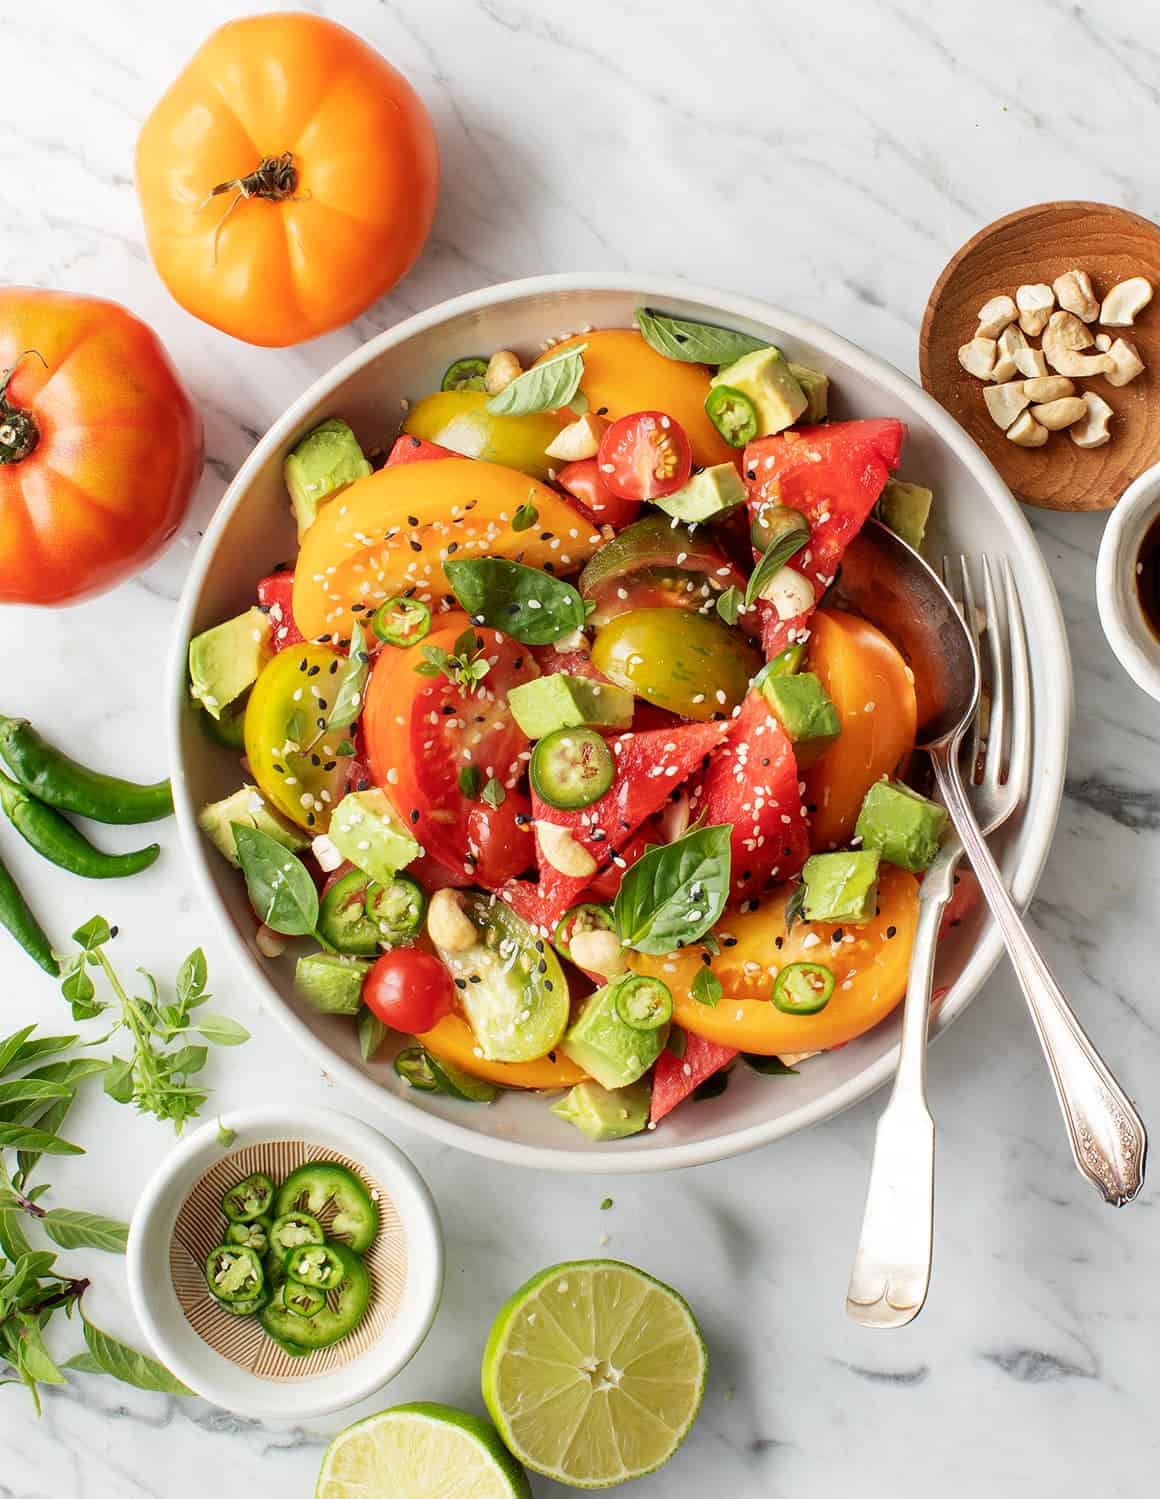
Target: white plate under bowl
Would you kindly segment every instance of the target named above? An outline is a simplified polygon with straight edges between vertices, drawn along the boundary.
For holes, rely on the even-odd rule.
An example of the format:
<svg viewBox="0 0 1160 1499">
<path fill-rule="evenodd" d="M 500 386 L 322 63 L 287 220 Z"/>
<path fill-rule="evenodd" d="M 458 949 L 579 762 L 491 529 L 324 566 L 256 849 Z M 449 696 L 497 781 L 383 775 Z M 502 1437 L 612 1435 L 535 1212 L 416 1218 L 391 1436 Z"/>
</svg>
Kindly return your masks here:
<svg viewBox="0 0 1160 1499">
<path fill-rule="evenodd" d="M 1071 674 L 1063 621 L 1050 577 L 1027 522 L 999 475 L 957 424 L 929 395 L 889 365 L 812 321 L 744 297 L 648 276 L 570 273 L 508 283 L 465 295 L 409 319 L 363 346 L 318 380 L 266 433 L 235 478 L 200 546 L 178 614 L 169 681 L 172 771 L 177 816 L 192 869 L 225 940 L 262 996 L 310 1057 L 377 1107 L 444 1142 L 517 1165 L 569 1171 L 650 1171 L 699 1164 L 738 1154 L 829 1117 L 866 1096 L 891 1074 L 897 1053 L 898 1017 L 775 1083 L 741 1068 L 721 1097 L 679 1110 L 658 1129 L 612 1144 L 595 1145 L 550 1113 L 543 1098 L 508 1093 L 489 1108 L 408 1091 L 385 1060 L 363 1063 L 350 1021 L 318 1014 L 293 991 L 293 950 L 275 963 L 261 957 L 254 944 L 254 924 L 241 879 L 202 838 L 195 823 L 198 808 L 237 789 L 238 757 L 209 743 L 186 708 L 185 646 L 191 635 L 248 607 L 258 578 L 297 551 L 281 470 L 284 456 L 308 429 L 332 414 L 346 417 L 365 446 L 379 447 L 396 435 L 405 402 L 435 389 L 452 359 L 505 347 L 533 356 L 543 340 L 585 327 L 631 326 L 634 308 L 644 304 L 686 318 L 723 324 L 774 342 L 792 358 L 829 374 L 833 416 L 899 417 L 909 425 L 900 473 L 933 487 L 936 497 L 928 554 L 987 552 L 1011 561 L 1028 629 L 1035 715 L 1032 789 L 1026 804 L 997 841 L 1004 871 L 1019 902 L 1029 900 L 1049 852 L 1063 787 L 1071 703 Z M 940 1033 L 961 1013 L 992 970 L 1002 946 L 994 925 L 977 911 L 941 945 L 936 985 L 949 989 L 933 1027 Z"/>
</svg>

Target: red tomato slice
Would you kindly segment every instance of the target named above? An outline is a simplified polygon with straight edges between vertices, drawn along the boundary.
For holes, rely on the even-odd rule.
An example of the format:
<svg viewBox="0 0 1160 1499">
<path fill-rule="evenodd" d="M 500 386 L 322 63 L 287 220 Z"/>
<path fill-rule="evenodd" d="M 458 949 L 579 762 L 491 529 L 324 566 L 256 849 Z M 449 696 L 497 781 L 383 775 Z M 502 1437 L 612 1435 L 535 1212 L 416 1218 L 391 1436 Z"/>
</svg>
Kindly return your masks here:
<svg viewBox="0 0 1160 1499">
<path fill-rule="evenodd" d="M 474 877 L 476 864 L 469 851 L 469 817 L 477 804 L 459 789 L 459 772 L 473 766 L 484 782 L 494 777 L 510 791 L 522 775 L 529 743 L 507 708 L 507 692 L 512 686 L 540 675 L 530 650 L 499 632 L 480 627 L 475 632 L 491 665 L 485 678 L 471 692 L 441 673 L 431 678 L 414 670 L 425 659 L 419 650 L 383 649 L 376 658 L 367 693 L 363 724 L 372 779 L 383 788 L 426 851 L 444 863 Z M 466 614 L 443 614 L 424 643 L 454 653 L 457 639 L 468 626 Z"/>
<path fill-rule="evenodd" d="M 396 948 L 378 958 L 364 980 L 362 996 L 366 1005 L 384 1024 L 404 1033 L 415 1034 L 429 1031 L 452 1011 L 454 992 L 450 975 L 439 959 L 417 948 Z"/>
<path fill-rule="evenodd" d="M 618 530 L 635 520 L 639 511 L 640 501 L 633 498 L 623 498 L 617 495 L 604 483 L 596 457 L 569 463 L 556 474 L 557 482 L 577 501 L 587 517 L 597 524 L 609 524 Z"/>
<path fill-rule="evenodd" d="M 689 478 L 692 465 L 691 447 L 683 427 L 660 411 L 643 411 L 621 418 L 609 427 L 601 440 L 597 460 L 600 475 L 609 491 L 625 500 L 644 501 L 670 494 L 681 488 Z"/>
<path fill-rule="evenodd" d="M 292 602 L 294 583 L 294 573 L 289 569 L 262 578 L 257 585 L 258 604 L 270 617 L 273 642 L 276 652 L 302 642 L 304 638 L 298 629 L 293 615 Z"/>
<path fill-rule="evenodd" d="M 531 801 L 522 790 L 509 790 L 503 802 L 495 809 L 481 799 L 469 811 L 467 826 L 469 855 L 475 861 L 475 881 L 489 890 L 496 890 L 534 865 L 536 860 L 532 823 Z"/>
</svg>

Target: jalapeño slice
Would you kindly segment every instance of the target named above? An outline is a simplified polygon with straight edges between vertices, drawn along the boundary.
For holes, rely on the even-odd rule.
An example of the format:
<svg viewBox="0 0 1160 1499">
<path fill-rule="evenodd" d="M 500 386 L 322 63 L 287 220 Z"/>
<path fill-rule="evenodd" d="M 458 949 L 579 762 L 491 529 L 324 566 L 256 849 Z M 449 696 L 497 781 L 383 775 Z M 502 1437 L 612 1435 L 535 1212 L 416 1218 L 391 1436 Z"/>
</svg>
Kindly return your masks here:
<svg viewBox="0 0 1160 1499">
<path fill-rule="evenodd" d="M 208 1288 L 217 1300 L 228 1303 L 249 1301 L 259 1296 L 266 1281 L 261 1260 L 255 1251 L 245 1246 L 233 1244 L 222 1244 L 215 1247 L 207 1257 L 205 1271 Z"/>
<path fill-rule="evenodd" d="M 429 633 L 431 626 L 431 612 L 427 605 L 420 600 L 402 596 L 395 596 L 384 602 L 376 611 L 371 622 L 372 632 L 383 643 L 400 648 L 405 648 L 418 643 Z"/>
<path fill-rule="evenodd" d="M 274 1185 L 270 1178 L 262 1173 L 253 1173 L 242 1180 L 224 1194 L 222 1207 L 226 1217 L 232 1222 L 250 1222 L 268 1215 L 274 1195 Z"/>
<path fill-rule="evenodd" d="M 705 401 L 705 412 L 726 442 L 735 447 L 743 447 L 758 434 L 758 420 L 756 407 L 750 398 L 740 390 L 726 384 L 714 386 Z"/>
<path fill-rule="evenodd" d="M 774 982 L 771 999 L 775 1007 L 787 1014 L 806 1015 L 817 1013 L 825 1007 L 834 992 L 835 978 L 830 969 L 820 963 L 794 962 L 782 969 Z"/>
<path fill-rule="evenodd" d="M 270 1302 L 259 1314 L 261 1324 L 268 1334 L 281 1344 L 291 1344 L 297 1349 L 313 1350 L 327 1347 L 349 1334 L 360 1322 L 370 1300 L 371 1285 L 369 1275 L 359 1256 L 341 1244 L 331 1245 L 343 1266 L 343 1278 L 338 1288 L 323 1296 L 323 1305 L 310 1315 L 304 1315 L 287 1305 L 287 1294 L 294 1295 L 295 1282 L 286 1279 L 276 1290 Z"/>
<path fill-rule="evenodd" d="M 482 390 L 489 362 L 479 357 L 464 357 L 454 361 L 447 369 L 442 378 L 440 389 L 444 391 L 471 390 Z"/>
<path fill-rule="evenodd" d="M 632 976 L 621 980 L 617 985 L 614 998 L 616 1012 L 622 1022 L 632 1030 L 645 1032 L 658 1029 L 670 1021 L 673 1013 L 672 993 L 663 982 L 650 976 Z"/>
<path fill-rule="evenodd" d="M 615 765 L 612 752 L 603 736 L 589 728 L 569 728 L 552 731 L 537 743 L 530 762 L 530 778 L 535 791 L 548 805 L 562 809 L 576 809 L 591 805 L 608 791 L 615 777 Z"/>
</svg>

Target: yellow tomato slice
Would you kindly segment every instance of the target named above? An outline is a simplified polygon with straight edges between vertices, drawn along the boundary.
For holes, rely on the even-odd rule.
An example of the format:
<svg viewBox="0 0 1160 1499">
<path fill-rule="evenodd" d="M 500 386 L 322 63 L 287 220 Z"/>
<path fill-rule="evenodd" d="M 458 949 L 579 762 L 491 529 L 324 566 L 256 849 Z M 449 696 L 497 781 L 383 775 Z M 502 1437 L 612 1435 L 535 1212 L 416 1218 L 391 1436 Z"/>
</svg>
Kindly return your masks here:
<svg viewBox="0 0 1160 1499">
<path fill-rule="evenodd" d="M 483 391 L 462 390 L 433 393 L 412 405 L 404 425 L 404 432 L 451 449 L 468 457 L 507 466 L 545 480 L 556 461 L 547 456 L 545 450 L 554 440 L 565 420 L 555 412 L 530 413 L 522 416 L 496 416 L 487 411 L 487 403 L 491 398 Z M 566 420 L 573 420 L 572 412 L 566 412 Z"/>
<path fill-rule="evenodd" d="M 314 836 L 327 830 L 334 805 L 343 797 L 351 758 L 339 755 L 339 746 L 347 737 L 347 730 L 325 730 L 325 723 L 334 698 L 335 666 L 341 669 L 342 657 L 323 645 L 300 644 L 281 651 L 266 664 L 253 687 L 244 717 L 244 740 L 246 756 L 257 785 L 277 811 Z"/>
<path fill-rule="evenodd" d="M 436 1058 L 449 1063 L 470 1074 L 507 1088 L 546 1090 L 568 1088 L 584 1080 L 587 1074 L 560 1052 L 528 1062 L 506 1062 L 490 1060 L 478 1055 L 478 1043 L 469 1024 L 462 1016 L 453 1013 L 442 1020 L 430 1031 L 416 1038 Z"/>
<path fill-rule="evenodd" d="M 449 555 L 515 558 L 540 569 L 548 563 L 563 575 L 579 569 L 603 539 L 558 493 L 515 469 L 467 459 L 452 458 L 394 465 L 359 480 L 323 508 L 304 538 L 295 572 L 293 611 L 299 630 L 309 639 L 349 633 L 352 620 L 407 590 L 438 609 L 450 590 L 442 565 Z M 512 529 L 515 513 L 529 502 L 537 511 L 537 522 L 523 530 Z"/>
<path fill-rule="evenodd" d="M 728 1047 L 764 1055 L 829 1049 L 849 1041 L 873 1027 L 894 1009 L 904 995 L 917 917 L 918 881 L 906 871 L 883 865 L 879 885 L 879 913 L 873 921 L 862 925 L 795 922 L 789 933 L 785 929 L 785 903 L 790 886 L 779 887 L 752 913 L 727 912 L 716 930 L 723 949 L 712 960 L 712 970 L 725 990 L 716 1008 L 703 1005 L 691 997 L 690 986 L 702 962 L 700 945 L 663 957 L 634 954 L 630 962 L 634 971 L 659 977 L 674 993 L 674 1021 L 690 1032 Z M 834 994 L 823 1010 L 811 1015 L 792 1015 L 775 1008 L 770 998 L 773 979 L 780 967 L 799 961 L 824 964 L 835 976 Z M 734 944 L 724 945 L 725 936 L 736 939 Z"/>
</svg>

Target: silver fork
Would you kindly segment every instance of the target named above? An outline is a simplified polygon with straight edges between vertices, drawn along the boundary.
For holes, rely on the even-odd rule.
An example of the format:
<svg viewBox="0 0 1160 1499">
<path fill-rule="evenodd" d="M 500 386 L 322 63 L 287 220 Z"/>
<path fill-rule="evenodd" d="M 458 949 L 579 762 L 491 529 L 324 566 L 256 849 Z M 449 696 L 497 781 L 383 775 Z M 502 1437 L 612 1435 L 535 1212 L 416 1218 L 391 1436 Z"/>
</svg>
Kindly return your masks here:
<svg viewBox="0 0 1160 1499">
<path fill-rule="evenodd" d="M 847 1315 L 867 1326 L 903 1326 L 920 1312 L 929 1286 L 933 1232 L 934 1125 L 925 1098 L 925 1060 L 930 994 L 939 926 L 964 844 L 989 906 L 996 919 L 1047 1058 L 1077 1166 L 1115 1206 L 1131 1201 L 1142 1185 L 1147 1140 L 1143 1124 L 1085 1034 L 1024 925 L 984 839 L 1010 817 L 1028 792 L 1031 766 L 1031 698 L 1026 636 L 1009 563 L 1002 563 L 999 586 L 987 557 L 981 558 L 991 696 L 989 718 L 977 712 L 946 739 L 928 746 L 936 783 L 955 825 L 923 882 L 894 1089 L 879 1122 L 862 1232 L 847 1295 Z M 967 558 L 960 558 L 961 593 L 954 586 L 950 566 L 944 561 L 944 580 L 979 654 L 980 636 L 975 591 Z M 969 722 L 971 730 L 965 787 L 958 762 Z"/>
</svg>

